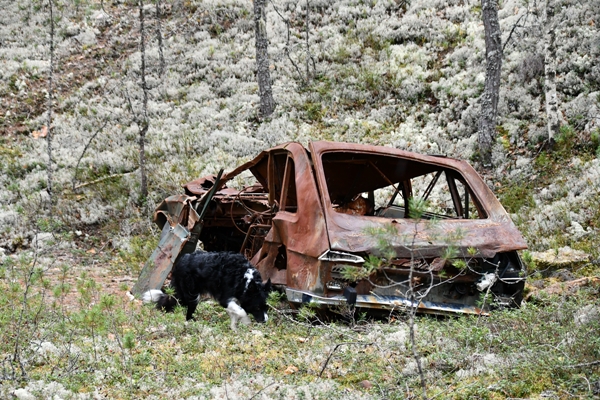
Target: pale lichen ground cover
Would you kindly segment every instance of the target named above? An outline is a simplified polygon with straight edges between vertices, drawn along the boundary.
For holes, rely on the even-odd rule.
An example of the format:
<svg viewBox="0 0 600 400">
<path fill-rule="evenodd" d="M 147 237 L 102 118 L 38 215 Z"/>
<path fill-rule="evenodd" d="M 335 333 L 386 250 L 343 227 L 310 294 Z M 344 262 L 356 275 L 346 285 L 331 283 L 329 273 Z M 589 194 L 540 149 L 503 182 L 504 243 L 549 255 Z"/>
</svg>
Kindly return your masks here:
<svg viewBox="0 0 600 400">
<path fill-rule="evenodd" d="M 470 159 L 475 153 L 479 95 L 484 83 L 484 46 L 478 1 L 418 1 L 404 7 L 393 1 L 361 2 L 310 2 L 309 49 L 309 77 L 306 78 L 305 3 L 284 1 L 274 2 L 267 7 L 273 89 L 278 107 L 270 120 L 257 123 L 258 94 L 254 74 L 253 12 L 248 2 L 199 1 L 168 4 L 161 19 L 165 72 L 160 76 L 155 6 L 146 6 L 147 41 L 146 52 L 150 126 L 146 140 L 151 193 L 150 206 L 191 178 L 233 166 L 256 155 L 262 148 L 291 140 L 305 141 L 319 139 L 367 142 Z M 113 174 L 122 174 L 116 195 L 97 196 L 97 184 L 82 188 L 77 197 L 58 195 L 58 204 L 69 223 L 98 224 L 124 214 L 132 215 L 131 202 L 139 194 L 137 120 L 141 114 L 139 31 L 137 10 L 132 2 L 108 1 L 103 11 L 95 1 L 72 3 L 58 1 L 56 13 L 56 58 L 59 93 L 54 109 L 53 176 L 58 193 L 87 180 Z M 37 97 L 47 95 L 45 81 L 49 66 L 48 6 L 32 1 L 7 1 L 3 6 L 0 55 L 2 97 L 8 101 L 2 110 L 4 128 L 23 126 L 16 145 L 9 137 L 3 148 L 15 148 L 16 153 L 5 153 L 13 168 L 2 174 L 2 246 L 13 250 L 15 237 L 26 242 L 32 238 L 18 211 L 27 208 L 32 198 L 44 203 L 47 156 L 46 142 L 29 135 L 46 124 L 45 103 Z M 493 178 L 528 179 L 532 173 L 532 149 L 544 136 L 545 122 L 540 58 L 544 55 L 539 34 L 541 12 L 521 0 L 503 2 L 500 14 L 504 42 L 518 19 L 524 28 L 516 28 L 506 46 L 499 110 L 501 137 L 494 152 L 496 169 Z M 564 124 L 572 124 L 584 143 L 598 127 L 599 36 L 592 17 L 595 6 L 571 2 L 556 14 L 561 23 L 557 43 L 558 87 Z M 548 221 L 540 221 L 538 211 L 523 209 L 523 225 L 533 239 L 578 223 L 587 230 L 585 214 L 595 205 L 584 200 L 599 191 L 595 160 L 577 158 L 560 188 L 586 181 L 585 191 L 572 193 L 576 201 L 564 201 L 547 191 L 534 194 L 537 205 L 547 210 Z M 26 115 L 18 115 L 19 106 L 36 99 L 38 106 Z M 549 243 L 533 240 L 536 250 Z"/>
</svg>

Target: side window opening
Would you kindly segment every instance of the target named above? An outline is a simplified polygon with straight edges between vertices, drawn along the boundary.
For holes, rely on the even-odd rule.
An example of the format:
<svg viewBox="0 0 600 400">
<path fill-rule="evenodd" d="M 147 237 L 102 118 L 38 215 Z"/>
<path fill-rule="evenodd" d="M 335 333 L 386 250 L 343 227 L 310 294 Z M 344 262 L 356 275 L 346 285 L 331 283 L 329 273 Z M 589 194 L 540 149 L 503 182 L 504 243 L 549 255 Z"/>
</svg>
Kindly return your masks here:
<svg viewBox="0 0 600 400">
<path fill-rule="evenodd" d="M 240 173 L 227 182 L 227 187 L 233 188 L 237 190 L 243 190 L 247 192 L 265 192 L 266 190 L 258 181 L 256 177 L 251 170 L 245 170 Z"/>
<path fill-rule="evenodd" d="M 427 206 L 421 218 L 428 219 L 438 218 L 453 219 L 473 219 L 486 218 L 485 214 L 461 174 L 457 171 L 431 164 L 389 156 L 360 153 L 331 153 L 323 155 L 323 166 L 332 208 L 336 211 L 345 214 L 391 218 L 408 218 L 410 214 L 409 205 L 409 198 L 425 200 Z"/>
<path fill-rule="evenodd" d="M 293 158 L 286 153 L 273 155 L 273 168 L 271 168 L 272 173 L 273 201 L 277 202 L 279 211 L 285 211 L 294 213 L 297 212 L 297 197 L 295 179 L 295 168 Z"/>
</svg>

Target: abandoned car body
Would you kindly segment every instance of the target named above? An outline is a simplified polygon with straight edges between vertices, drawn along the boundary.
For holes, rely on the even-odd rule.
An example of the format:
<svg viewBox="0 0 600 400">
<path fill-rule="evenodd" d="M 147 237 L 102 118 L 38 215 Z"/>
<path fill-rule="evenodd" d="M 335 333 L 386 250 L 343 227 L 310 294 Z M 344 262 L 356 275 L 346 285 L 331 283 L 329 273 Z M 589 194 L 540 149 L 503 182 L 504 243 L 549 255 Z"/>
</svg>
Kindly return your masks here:
<svg viewBox="0 0 600 400">
<path fill-rule="evenodd" d="M 296 304 L 310 302 L 332 306 L 350 303 L 358 307 L 374 309 L 398 309 L 415 306 L 423 313 L 485 313 L 493 306 L 519 306 L 524 286 L 523 265 L 516 251 L 526 249 L 526 243 L 502 206 L 478 174 L 467 162 L 440 156 L 422 155 L 388 147 L 319 141 L 309 143 L 308 149 L 294 141 L 263 151 L 254 159 L 226 174 L 197 179 L 184 185 L 185 194 L 168 197 L 156 210 L 154 220 L 163 230 L 159 246 L 147 264 L 134 290 L 138 292 L 161 286 L 173 262 L 180 253 L 193 251 L 200 240 L 206 251 L 234 251 L 243 253 L 259 270 L 263 278 L 284 289 L 290 302 Z"/>
</svg>

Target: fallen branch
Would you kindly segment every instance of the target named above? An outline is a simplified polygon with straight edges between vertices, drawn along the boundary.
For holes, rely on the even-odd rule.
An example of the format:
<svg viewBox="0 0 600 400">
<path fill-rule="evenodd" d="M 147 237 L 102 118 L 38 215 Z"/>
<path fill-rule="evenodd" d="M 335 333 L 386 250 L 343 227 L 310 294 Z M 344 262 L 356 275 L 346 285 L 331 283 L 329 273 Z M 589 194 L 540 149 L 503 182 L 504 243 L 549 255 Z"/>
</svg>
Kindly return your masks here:
<svg viewBox="0 0 600 400">
<path fill-rule="evenodd" d="M 75 167 L 74 178 L 73 176 L 72 186 L 73 192 L 76 188 L 76 187 L 75 181 L 76 182 L 79 169 L 79 166 L 82 159 L 92 142 L 99 133 L 104 129 L 108 122 L 108 119 L 106 119 L 100 128 L 96 130 L 96 131 L 91 137 L 85 146 L 83 151 L 79 158 Z"/>
<path fill-rule="evenodd" d="M 340 346 L 347 345 L 351 345 L 353 344 L 366 346 L 375 345 L 374 341 L 370 343 L 352 342 L 347 342 L 343 343 L 338 343 L 330 353 L 323 366 L 322 369 L 319 374 L 319 377 L 321 377 L 329 362 L 334 353 Z"/>
<path fill-rule="evenodd" d="M 133 173 L 137 171 L 135 170 L 130 172 L 114 174 L 102 177 L 102 178 L 95 179 L 95 180 L 83 183 L 74 187 L 73 190 L 76 190 L 81 188 L 99 183 L 113 178 L 125 176 Z"/>
<path fill-rule="evenodd" d="M 251 400 L 252 400 L 262 392 L 268 388 L 276 383 L 277 382 L 273 382 L 268 385 L 264 387 L 253 395 L 253 396 L 248 399 Z"/>
<path fill-rule="evenodd" d="M 597 361 L 594 361 L 586 363 L 582 363 L 578 364 L 570 365 L 563 366 L 563 368 L 567 368 L 572 369 L 576 368 L 587 367 L 596 365 L 600 365 L 600 360 L 595 360 Z"/>
</svg>

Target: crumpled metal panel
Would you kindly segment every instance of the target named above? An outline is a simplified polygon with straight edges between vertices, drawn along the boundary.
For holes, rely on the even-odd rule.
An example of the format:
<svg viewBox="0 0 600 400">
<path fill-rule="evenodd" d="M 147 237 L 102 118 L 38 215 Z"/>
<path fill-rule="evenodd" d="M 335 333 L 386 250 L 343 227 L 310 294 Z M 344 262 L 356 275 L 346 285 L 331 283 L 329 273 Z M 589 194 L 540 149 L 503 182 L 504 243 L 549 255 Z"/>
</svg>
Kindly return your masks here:
<svg viewBox="0 0 600 400">
<path fill-rule="evenodd" d="M 155 211 L 153 220 L 162 230 L 165 223 L 173 227 L 179 224 L 190 230 L 199 222 L 199 216 L 195 209 L 191 205 L 197 198 L 193 196 L 179 195 L 174 195 L 167 198 L 161 202 Z"/>
</svg>

